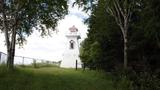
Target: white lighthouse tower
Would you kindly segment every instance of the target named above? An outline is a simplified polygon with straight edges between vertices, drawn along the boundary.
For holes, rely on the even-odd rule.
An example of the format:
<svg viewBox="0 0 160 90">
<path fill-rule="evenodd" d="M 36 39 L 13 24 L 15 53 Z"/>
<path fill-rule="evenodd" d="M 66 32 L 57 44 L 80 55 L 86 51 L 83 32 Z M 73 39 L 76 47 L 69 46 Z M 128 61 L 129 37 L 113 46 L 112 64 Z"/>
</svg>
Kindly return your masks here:
<svg viewBox="0 0 160 90">
<path fill-rule="evenodd" d="M 76 66 L 76 61 L 77 63 L 77 67 L 80 68 L 81 68 L 81 62 L 79 56 L 79 46 L 78 39 L 80 39 L 81 38 L 79 32 L 78 34 L 78 30 L 75 26 L 71 26 L 73 27 L 69 28 L 69 31 L 66 35 L 67 41 L 66 48 L 63 55 L 63 59 L 61 63 L 60 67 L 67 68 L 75 68 Z"/>
</svg>

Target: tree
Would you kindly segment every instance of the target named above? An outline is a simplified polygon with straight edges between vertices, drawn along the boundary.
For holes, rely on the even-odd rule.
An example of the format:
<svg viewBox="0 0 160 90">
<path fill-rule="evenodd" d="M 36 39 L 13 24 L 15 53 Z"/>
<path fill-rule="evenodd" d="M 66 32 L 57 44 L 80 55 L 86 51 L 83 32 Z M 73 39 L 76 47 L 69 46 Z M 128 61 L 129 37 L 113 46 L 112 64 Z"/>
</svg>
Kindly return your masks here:
<svg viewBox="0 0 160 90">
<path fill-rule="evenodd" d="M 123 36 L 124 46 L 124 69 L 128 68 L 127 67 L 127 55 L 128 45 L 127 47 L 128 40 L 127 36 L 128 32 L 128 29 L 130 25 L 131 15 L 137 5 L 139 5 L 139 2 L 136 0 L 105 0 L 106 2 L 106 8 L 107 14 L 108 12 L 111 16 L 112 15 L 116 22 L 118 26 L 119 26 Z M 76 0 L 76 3 L 80 4 L 79 5 L 84 7 L 84 10 L 92 9 L 97 3 L 95 2 L 98 0 Z M 89 8 L 86 8 L 87 7 Z"/>
<path fill-rule="evenodd" d="M 160 48 L 159 44 L 160 40 L 160 28 L 159 23 L 160 25 L 160 20 L 159 15 L 160 15 L 159 11 L 160 9 L 160 5 L 159 7 L 160 1 L 158 0 L 146 0 L 148 1 L 142 0 L 141 4 L 141 8 L 140 10 L 133 13 L 132 19 L 133 20 L 131 21 L 135 23 L 132 23 L 129 32 L 129 51 L 129 55 L 130 64 L 133 64 L 136 69 L 138 66 L 142 66 L 145 68 L 139 67 L 139 69 L 142 71 L 144 69 L 146 69 L 153 72 L 157 70 L 158 70 L 158 67 L 160 64 L 159 60 L 160 56 L 160 51 L 159 53 Z"/>
<path fill-rule="evenodd" d="M 91 16 L 87 19 L 88 29 L 88 35 L 87 33 L 88 38 L 85 39 L 81 44 L 80 57 L 83 63 L 85 63 L 87 67 L 91 68 L 92 69 L 102 69 L 106 71 L 110 71 L 117 67 L 118 65 L 122 65 L 123 55 L 123 48 L 122 50 L 123 45 L 122 40 L 123 40 L 120 29 L 119 28 L 113 18 L 108 14 L 106 14 L 105 7 L 106 0 L 100 0 L 93 11 L 92 10 Z"/>
<path fill-rule="evenodd" d="M 0 0 L 0 28 L 5 35 L 5 39 L 7 48 L 7 66 L 9 69 L 13 69 L 14 65 L 15 46 L 16 43 L 18 43 L 22 46 L 24 41 L 25 41 L 25 38 L 33 33 L 33 28 L 40 31 L 42 36 L 51 34 L 50 33 L 50 31 L 54 30 L 57 24 L 57 22 L 58 20 L 63 18 L 66 13 L 67 15 L 67 8 L 68 8 L 66 0 Z"/>
<path fill-rule="evenodd" d="M 128 33 L 128 29 L 130 24 L 131 16 L 133 9 L 133 8 L 135 5 L 135 1 L 131 0 L 110 0 L 108 4 L 107 2 L 107 9 L 106 7 L 107 12 L 113 16 L 116 21 L 117 24 L 120 28 L 123 36 L 124 46 L 124 69 L 128 68 L 127 67 L 127 63 L 128 61 L 127 57 L 128 45 L 127 47 L 128 39 L 127 37 Z"/>
<path fill-rule="evenodd" d="M 83 49 L 87 60 L 83 60 L 85 61 L 89 60 L 93 61 L 89 58 L 96 56 L 100 56 L 95 52 L 91 55 L 91 51 L 97 51 L 100 46 L 101 50 L 102 50 L 101 57 L 96 60 L 93 58 L 96 62 L 96 63 L 89 62 L 87 63 L 92 64 L 97 67 L 96 65 L 101 64 L 103 70 L 107 71 L 111 70 L 112 75 L 116 76 L 116 81 L 119 75 L 121 76 L 118 78 L 123 78 L 123 76 L 128 77 L 129 81 L 131 81 L 133 86 L 133 89 L 138 90 L 139 90 L 143 89 L 148 90 L 152 89 L 159 90 L 159 82 L 156 80 L 159 80 L 160 66 L 160 33 L 160 11 L 160 1 L 158 0 L 141 0 L 141 2 L 136 4 L 131 13 L 128 30 L 127 33 L 127 43 L 128 49 L 127 53 L 128 63 L 128 71 L 124 73 L 121 69 L 121 68 L 123 64 L 123 37 L 122 32 L 117 24 L 115 18 L 105 11 L 107 6 L 106 2 L 108 2 L 108 0 L 98 0 L 98 1 L 91 14 L 91 15 L 87 21 L 88 21 L 88 27 L 89 27 L 87 36 L 89 37 L 84 41 L 85 45 L 83 45 Z M 94 44 L 97 40 L 100 45 L 99 47 L 95 47 Z M 114 66 L 117 68 L 113 70 L 113 73 L 111 68 L 115 67 Z M 85 1 L 94 1 L 92 0 L 82 0 Z M 123 21 L 123 16 L 121 16 L 121 17 Z M 101 63 L 97 62 L 101 60 Z M 92 46 L 92 43 L 94 47 L 90 47 Z M 111 5 L 114 3 L 110 4 Z M 121 62 L 116 62 L 119 61 Z M 146 83 L 147 80 L 147 85 Z"/>
<path fill-rule="evenodd" d="M 85 67 L 89 67 L 90 65 L 90 58 L 89 56 L 90 52 L 89 51 L 90 47 L 89 49 L 90 44 L 88 40 L 90 39 L 86 38 L 81 44 L 80 51 L 80 55 L 79 56 L 81 60 L 83 63 L 83 67 L 85 70 Z"/>
</svg>

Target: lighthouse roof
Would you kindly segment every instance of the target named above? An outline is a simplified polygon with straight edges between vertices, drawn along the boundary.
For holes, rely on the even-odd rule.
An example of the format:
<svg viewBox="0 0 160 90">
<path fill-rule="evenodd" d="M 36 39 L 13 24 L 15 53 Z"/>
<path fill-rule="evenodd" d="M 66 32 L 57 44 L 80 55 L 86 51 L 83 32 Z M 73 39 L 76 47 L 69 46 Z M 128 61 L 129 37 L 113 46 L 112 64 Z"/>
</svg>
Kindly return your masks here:
<svg viewBox="0 0 160 90">
<path fill-rule="evenodd" d="M 70 30 L 68 31 L 73 32 L 78 32 L 78 30 L 74 25 L 68 29 Z"/>
</svg>

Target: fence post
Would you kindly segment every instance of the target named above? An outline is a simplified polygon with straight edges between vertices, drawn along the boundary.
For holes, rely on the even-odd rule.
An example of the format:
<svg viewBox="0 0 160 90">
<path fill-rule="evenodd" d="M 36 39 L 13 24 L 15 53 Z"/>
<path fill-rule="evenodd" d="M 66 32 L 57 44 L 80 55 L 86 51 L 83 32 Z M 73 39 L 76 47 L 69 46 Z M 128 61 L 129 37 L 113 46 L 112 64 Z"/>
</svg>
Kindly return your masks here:
<svg viewBox="0 0 160 90">
<path fill-rule="evenodd" d="M 77 71 L 78 62 L 76 59 L 76 69 Z"/>
</svg>

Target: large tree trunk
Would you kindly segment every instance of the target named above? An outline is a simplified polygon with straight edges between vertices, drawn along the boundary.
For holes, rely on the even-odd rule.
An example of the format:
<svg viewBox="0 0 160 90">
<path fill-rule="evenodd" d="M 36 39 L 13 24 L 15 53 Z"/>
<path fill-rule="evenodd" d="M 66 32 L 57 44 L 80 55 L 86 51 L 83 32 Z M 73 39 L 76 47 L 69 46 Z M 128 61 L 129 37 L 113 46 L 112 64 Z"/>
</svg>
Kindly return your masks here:
<svg viewBox="0 0 160 90">
<path fill-rule="evenodd" d="M 9 69 L 13 69 L 11 65 L 11 50 L 10 48 L 7 52 L 7 68 Z"/>
<path fill-rule="evenodd" d="M 128 18 L 124 17 L 124 27 L 123 31 L 124 33 L 123 32 L 124 42 L 124 69 L 126 70 L 127 69 L 128 61 L 128 54 L 127 56 L 128 52 L 128 44 L 127 46 L 128 42 L 128 36 L 127 38 L 128 30 L 128 25 L 129 21 L 128 23 Z M 127 16 L 127 15 L 126 14 L 126 16 Z"/>
<path fill-rule="evenodd" d="M 127 57 L 127 53 L 128 49 L 127 44 L 128 38 L 127 40 L 127 36 L 128 35 L 124 36 L 124 69 L 127 69 L 128 60 Z"/>
<path fill-rule="evenodd" d="M 12 33 L 11 42 L 9 36 L 10 36 L 8 32 L 9 32 L 8 28 L 7 27 L 8 23 L 7 25 L 7 20 L 5 10 L 5 9 L 4 5 L 5 7 L 4 2 L 3 0 L 1 4 L 2 6 L 2 10 L 3 24 L 4 29 L 3 29 L 5 34 L 5 38 L 7 49 L 7 68 L 12 70 L 14 67 L 14 61 L 15 47 L 16 36 L 16 32 L 15 28 L 13 28 Z"/>
<path fill-rule="evenodd" d="M 5 35 L 4 33 L 5 37 L 5 40 L 7 48 L 7 67 L 9 65 L 10 61 L 10 55 L 11 57 L 10 53 L 11 55 L 10 44 L 9 37 L 7 25 L 7 21 L 6 16 L 5 9 L 4 5 L 5 7 L 4 2 L 3 0 L 2 0 L 2 4 L 1 2 L 2 7 L 2 11 L 3 23 L 3 27 L 5 28 L 3 28 Z"/>
<path fill-rule="evenodd" d="M 16 35 L 16 29 L 14 28 L 12 32 L 14 33 L 12 33 L 11 46 L 10 50 L 11 49 L 10 51 L 11 53 L 10 52 L 10 57 L 9 61 L 10 63 L 8 65 L 9 70 L 10 69 L 14 69 L 14 59 L 15 53 L 15 49 Z"/>
<path fill-rule="evenodd" d="M 4 28 L 3 29 L 5 34 L 5 38 L 7 49 L 7 68 L 11 70 L 15 69 L 14 68 L 14 61 L 15 51 L 16 37 L 16 31 L 17 21 L 17 17 L 15 14 L 16 19 L 15 17 L 13 28 L 12 26 L 11 30 L 8 29 L 7 27 L 9 23 L 7 23 L 7 18 L 5 10 L 5 5 L 4 0 L 2 0 L 0 4 L 2 8 L 1 7 L 2 11 L 3 25 Z M 9 35 L 9 30 L 11 33 Z M 10 37 L 11 35 L 11 39 Z"/>
<path fill-rule="evenodd" d="M 9 51 L 7 55 L 7 65 L 8 69 L 13 70 L 14 68 L 14 63 L 15 49 L 15 45 L 16 35 L 16 31 L 14 29 L 12 35 L 11 45 L 9 49 Z"/>
<path fill-rule="evenodd" d="M 8 69 L 13 70 L 14 68 L 14 61 L 15 51 L 16 37 L 16 24 L 17 24 L 15 19 L 15 25 L 13 27 L 12 32 L 11 36 L 12 34 L 11 38 L 9 51 L 7 57 L 8 55 L 7 61 L 7 65 Z"/>
</svg>

